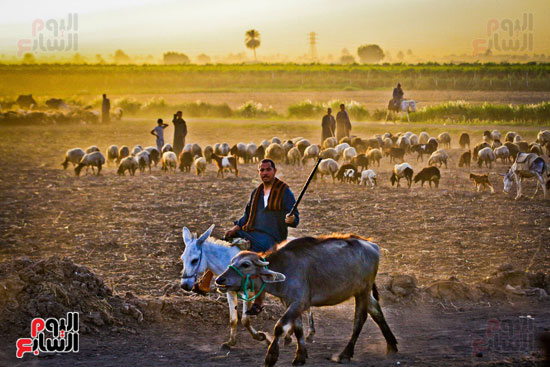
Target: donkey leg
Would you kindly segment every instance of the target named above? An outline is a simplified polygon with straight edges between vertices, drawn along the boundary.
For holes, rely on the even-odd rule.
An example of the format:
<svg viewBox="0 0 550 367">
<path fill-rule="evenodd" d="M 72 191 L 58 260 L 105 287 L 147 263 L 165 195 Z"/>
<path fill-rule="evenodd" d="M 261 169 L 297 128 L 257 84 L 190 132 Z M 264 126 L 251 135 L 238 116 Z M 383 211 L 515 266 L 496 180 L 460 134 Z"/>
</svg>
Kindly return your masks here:
<svg viewBox="0 0 550 367">
<path fill-rule="evenodd" d="M 301 315 L 302 311 L 302 307 L 297 303 L 292 303 L 283 315 L 277 322 L 274 329 L 274 333 L 273 339 L 268 349 L 265 357 L 264 364 L 267 367 L 272 367 L 277 362 L 279 354 L 279 341 L 280 337 L 287 333 L 293 326 L 295 319 Z"/>
<path fill-rule="evenodd" d="M 243 302 L 243 309 L 241 318 L 241 322 L 244 327 L 248 330 L 251 335 L 255 340 L 262 341 L 267 340 L 266 334 L 260 331 L 256 331 L 254 327 L 251 326 L 249 317 L 246 313 L 250 304 L 252 304 L 248 302 Z"/>
<path fill-rule="evenodd" d="M 238 302 L 236 292 L 227 292 L 227 298 L 229 307 L 230 323 L 230 336 L 228 341 L 222 344 L 221 349 L 224 350 L 229 350 L 232 346 L 236 345 L 237 326 L 238 322 L 237 306 Z"/>
<path fill-rule="evenodd" d="M 313 314 L 311 309 L 308 310 L 308 314 L 309 328 L 308 333 L 306 337 L 306 341 L 309 343 L 311 343 L 313 342 L 313 338 L 316 332 L 314 323 Z"/>
<path fill-rule="evenodd" d="M 391 331 L 385 319 L 381 308 L 378 302 L 375 298 L 371 296 L 370 301 L 368 307 L 368 312 L 379 327 L 383 334 L 386 340 L 387 344 L 387 354 L 396 353 L 398 350 L 397 345 L 397 341 L 395 337 Z"/>
<path fill-rule="evenodd" d="M 368 287 L 364 292 L 355 296 L 355 312 L 353 330 L 352 335 L 348 343 L 342 352 L 338 355 L 333 355 L 331 359 L 334 362 L 340 363 L 345 362 L 349 362 L 353 356 L 354 352 L 354 348 L 359 335 L 366 320 L 368 316 L 368 310 L 369 294 L 372 287 Z"/>
<path fill-rule="evenodd" d="M 296 337 L 297 343 L 297 347 L 294 359 L 291 365 L 304 365 L 308 357 L 307 352 L 304 336 L 302 324 L 302 319 L 301 315 L 295 320 L 293 329 Z"/>
<path fill-rule="evenodd" d="M 517 194 L 515 198 L 515 200 L 519 199 L 521 197 L 522 193 L 522 181 L 521 177 L 518 178 L 516 174 L 515 179 L 517 187 Z"/>
</svg>

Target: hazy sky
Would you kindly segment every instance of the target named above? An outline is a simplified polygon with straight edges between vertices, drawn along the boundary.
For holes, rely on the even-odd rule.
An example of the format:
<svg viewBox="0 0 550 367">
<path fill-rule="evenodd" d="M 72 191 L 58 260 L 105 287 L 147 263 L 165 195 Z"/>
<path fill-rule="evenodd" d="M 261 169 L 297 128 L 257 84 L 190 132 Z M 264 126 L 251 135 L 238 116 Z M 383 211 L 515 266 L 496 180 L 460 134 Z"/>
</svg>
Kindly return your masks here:
<svg viewBox="0 0 550 367">
<path fill-rule="evenodd" d="M 84 55 L 111 54 L 119 47 L 130 54 L 159 56 L 169 50 L 184 52 L 191 56 L 205 53 L 212 56 L 249 51 L 244 47 L 244 32 L 252 27 L 260 31 L 262 43 L 257 52 L 259 57 L 278 53 L 293 56 L 306 54 L 309 50 L 307 34 L 314 30 L 318 35 L 318 52 L 322 57 L 330 53 L 338 57 L 345 46 L 354 55 L 358 45 L 374 42 L 394 54 L 399 50 L 411 49 L 418 55 L 472 54 L 474 39 L 487 39 L 487 23 L 492 19 L 522 19 L 523 13 L 532 13 L 534 18 L 533 41 L 534 49 L 530 53 L 550 53 L 550 0 L 461 0 L 346 0 L 339 2 L 332 0 L 181 0 L 177 0 L 43 1 L 0 1 L 3 10 L 0 14 L 0 53 L 9 56 L 17 54 L 17 42 L 21 39 L 32 39 L 32 24 L 34 19 L 66 19 L 69 13 L 78 13 L 78 51 Z"/>
</svg>

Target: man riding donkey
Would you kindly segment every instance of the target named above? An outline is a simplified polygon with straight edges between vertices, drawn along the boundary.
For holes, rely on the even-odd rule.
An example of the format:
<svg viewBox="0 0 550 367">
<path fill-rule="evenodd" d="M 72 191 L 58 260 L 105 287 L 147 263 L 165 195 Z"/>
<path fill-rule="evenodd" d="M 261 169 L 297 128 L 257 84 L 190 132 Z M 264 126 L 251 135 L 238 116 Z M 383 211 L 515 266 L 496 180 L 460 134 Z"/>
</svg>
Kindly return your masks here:
<svg viewBox="0 0 550 367">
<path fill-rule="evenodd" d="M 396 111 L 399 111 L 400 106 L 403 99 L 404 93 L 400 83 L 398 83 L 396 88 L 393 89 L 393 97 L 389 104 L 389 105 L 388 109 Z"/>
<path fill-rule="evenodd" d="M 287 239 L 288 233 L 288 227 L 297 227 L 299 220 L 299 214 L 296 208 L 290 215 L 296 200 L 293 193 L 287 184 L 275 177 L 277 170 L 274 162 L 269 159 L 263 159 L 259 165 L 258 171 L 262 183 L 252 193 L 250 199 L 245 209 L 244 215 L 238 220 L 234 222 L 234 226 L 224 234 L 226 239 L 235 238 L 240 238 L 250 242 L 250 251 L 259 252 L 266 252 L 275 245 Z M 210 291 L 210 283 L 214 274 L 208 269 L 198 284 L 193 287 L 193 291 L 204 295 Z M 259 294 L 249 311 L 245 312 L 249 315 L 257 315 L 263 310 L 263 294 Z"/>
</svg>

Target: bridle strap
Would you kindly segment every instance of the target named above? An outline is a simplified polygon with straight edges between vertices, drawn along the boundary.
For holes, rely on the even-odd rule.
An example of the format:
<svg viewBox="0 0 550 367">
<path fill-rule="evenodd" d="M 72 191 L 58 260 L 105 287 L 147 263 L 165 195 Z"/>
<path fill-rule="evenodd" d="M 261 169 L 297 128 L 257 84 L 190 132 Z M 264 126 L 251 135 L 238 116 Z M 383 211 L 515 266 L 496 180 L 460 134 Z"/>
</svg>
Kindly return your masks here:
<svg viewBox="0 0 550 367">
<path fill-rule="evenodd" d="M 255 288 L 253 279 L 257 279 L 261 277 L 258 275 L 254 275 L 252 276 L 248 274 L 246 276 L 233 265 L 230 265 L 227 267 L 233 270 L 242 278 L 241 282 L 241 286 L 237 292 L 237 297 L 242 300 L 248 302 L 252 301 L 259 297 L 264 290 L 266 285 L 265 281 L 262 285 L 258 293 L 251 297 L 249 297 L 249 291 L 253 292 Z M 267 266 L 264 267 L 267 269 Z M 266 260 L 262 258 L 264 261 Z"/>
</svg>

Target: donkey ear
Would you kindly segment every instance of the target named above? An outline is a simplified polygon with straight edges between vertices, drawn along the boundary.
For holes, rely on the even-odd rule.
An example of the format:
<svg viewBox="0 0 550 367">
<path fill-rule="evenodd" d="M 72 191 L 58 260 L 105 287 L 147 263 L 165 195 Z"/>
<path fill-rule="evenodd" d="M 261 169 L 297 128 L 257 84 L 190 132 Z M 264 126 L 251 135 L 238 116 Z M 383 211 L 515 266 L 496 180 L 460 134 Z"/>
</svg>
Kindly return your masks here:
<svg viewBox="0 0 550 367">
<path fill-rule="evenodd" d="M 212 224 L 200 237 L 198 240 L 199 243 L 201 243 L 205 241 L 211 234 L 215 226 L 215 224 Z"/>
<path fill-rule="evenodd" d="M 273 271 L 263 268 L 260 273 L 261 278 L 265 283 L 269 283 L 282 282 L 286 280 L 286 276 L 284 274 Z"/>
<path fill-rule="evenodd" d="M 192 240 L 193 236 L 192 235 L 188 229 L 188 228 L 184 226 L 182 232 L 182 236 L 185 244 L 189 244 Z"/>
</svg>

